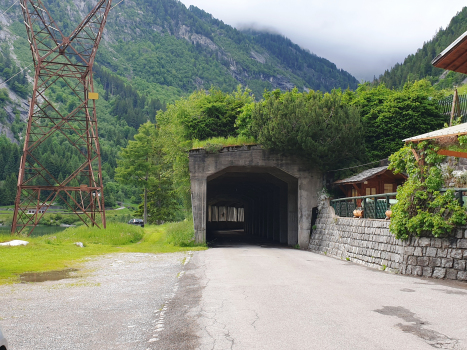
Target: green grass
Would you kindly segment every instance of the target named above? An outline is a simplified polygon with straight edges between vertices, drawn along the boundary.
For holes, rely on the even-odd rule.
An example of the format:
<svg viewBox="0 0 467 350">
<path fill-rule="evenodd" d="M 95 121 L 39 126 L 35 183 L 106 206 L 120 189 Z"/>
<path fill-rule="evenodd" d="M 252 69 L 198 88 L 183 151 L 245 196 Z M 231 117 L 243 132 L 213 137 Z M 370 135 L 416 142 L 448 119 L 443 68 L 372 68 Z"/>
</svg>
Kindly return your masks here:
<svg viewBox="0 0 467 350">
<path fill-rule="evenodd" d="M 206 140 L 201 141 L 197 140 L 194 140 L 192 149 L 196 149 L 205 148 L 205 149 L 218 148 L 226 147 L 235 146 L 252 145 L 256 145 L 257 143 L 255 139 L 249 137 L 239 136 L 237 137 L 230 137 L 226 138 L 220 137 L 213 138 Z"/>
<path fill-rule="evenodd" d="M 12 239 L 23 239 L 30 242 L 28 246 L 14 247 L 0 247 L 0 284 L 13 283 L 18 282 L 20 273 L 29 272 L 42 272 L 77 267 L 83 263 L 83 258 L 118 252 L 168 253 L 191 250 L 203 250 L 207 248 L 203 245 L 195 246 L 191 240 L 193 229 L 190 221 L 179 223 L 171 223 L 159 226 L 149 226 L 143 229 L 139 227 L 120 223 L 109 223 L 107 230 L 102 230 L 83 226 L 67 229 L 61 232 L 33 237 L 16 237 L 0 233 L 0 242 L 8 241 Z M 82 242 L 85 248 L 78 248 L 74 242 Z"/>
</svg>

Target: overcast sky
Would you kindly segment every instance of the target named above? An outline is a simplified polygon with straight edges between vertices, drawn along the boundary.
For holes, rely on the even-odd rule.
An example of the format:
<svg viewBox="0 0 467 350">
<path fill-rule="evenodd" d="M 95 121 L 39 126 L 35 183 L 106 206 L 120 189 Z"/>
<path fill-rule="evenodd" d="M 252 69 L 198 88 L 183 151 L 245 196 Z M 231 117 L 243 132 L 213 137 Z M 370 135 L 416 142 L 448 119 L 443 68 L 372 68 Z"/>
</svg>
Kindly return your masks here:
<svg viewBox="0 0 467 350">
<path fill-rule="evenodd" d="M 413 53 L 434 36 L 438 28 L 447 26 L 451 18 L 467 4 L 466 0 L 352 0 L 209 0 L 180 0 L 187 6 L 194 5 L 210 13 L 215 17 L 237 28 L 254 27 L 275 31 L 289 38 L 294 42 L 316 54 L 333 62 L 339 67 L 348 71 L 360 80 L 371 80 L 374 75 L 378 76 L 396 63 L 402 61 L 409 54 Z"/>
</svg>

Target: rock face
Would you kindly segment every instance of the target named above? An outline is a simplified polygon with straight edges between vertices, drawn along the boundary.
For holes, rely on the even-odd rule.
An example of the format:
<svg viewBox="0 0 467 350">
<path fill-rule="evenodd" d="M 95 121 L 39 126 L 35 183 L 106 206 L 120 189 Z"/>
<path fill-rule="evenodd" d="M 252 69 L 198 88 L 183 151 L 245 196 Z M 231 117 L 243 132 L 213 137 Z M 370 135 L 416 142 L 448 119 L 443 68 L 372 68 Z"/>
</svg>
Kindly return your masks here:
<svg viewBox="0 0 467 350">
<path fill-rule="evenodd" d="M 335 216 L 334 209 L 328 203 L 320 212 L 310 240 L 309 250 L 318 253 L 344 259 L 370 267 L 408 275 L 467 281 L 467 228 L 458 228 L 456 237 L 452 239 L 428 238 L 413 238 L 406 241 L 397 240 L 389 231 L 389 222 L 384 220 L 344 218 Z"/>
</svg>

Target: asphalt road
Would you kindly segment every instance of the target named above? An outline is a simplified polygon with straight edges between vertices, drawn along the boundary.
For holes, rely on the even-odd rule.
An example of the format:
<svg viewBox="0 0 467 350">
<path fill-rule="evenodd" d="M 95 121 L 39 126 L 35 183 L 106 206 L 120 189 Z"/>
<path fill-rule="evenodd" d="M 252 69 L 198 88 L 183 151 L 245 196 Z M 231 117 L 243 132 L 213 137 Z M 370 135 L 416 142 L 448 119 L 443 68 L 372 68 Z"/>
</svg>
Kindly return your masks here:
<svg viewBox="0 0 467 350">
<path fill-rule="evenodd" d="M 332 349 L 467 349 L 467 284 L 438 281 L 394 275 L 313 253 L 255 242 L 249 245 L 221 244 L 207 251 L 190 254 L 117 254 L 90 260 L 75 273 L 76 278 L 57 281 L 0 286 L 0 322 L 13 350 L 112 349 L 159 350 L 263 349 L 267 350 Z"/>
<path fill-rule="evenodd" d="M 348 262 L 308 252 L 278 247 L 265 247 L 249 245 L 214 248 L 204 252 L 196 252 L 188 265 L 177 294 L 168 310 L 168 326 L 157 349 L 243 349 L 247 350 L 258 349 L 270 350 L 281 349 L 359 349 L 467 349 L 467 284 L 446 282 L 395 275 L 367 268 Z M 176 331 L 181 329 L 185 330 L 182 337 Z"/>
</svg>

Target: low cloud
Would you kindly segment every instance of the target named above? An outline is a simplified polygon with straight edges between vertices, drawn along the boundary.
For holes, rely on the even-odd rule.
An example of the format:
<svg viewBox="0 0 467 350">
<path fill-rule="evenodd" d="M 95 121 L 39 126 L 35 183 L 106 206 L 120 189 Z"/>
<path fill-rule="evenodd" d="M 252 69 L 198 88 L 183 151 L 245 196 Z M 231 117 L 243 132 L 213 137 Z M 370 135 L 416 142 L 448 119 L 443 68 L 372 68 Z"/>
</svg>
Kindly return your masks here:
<svg viewBox="0 0 467 350">
<path fill-rule="evenodd" d="M 451 19 L 465 4 L 465 0 L 451 0 L 447 3 L 436 0 L 404 0 L 380 1 L 356 0 L 351 2 L 347 0 L 329 0 L 325 2 L 316 0 L 290 0 L 286 2 L 275 0 L 182 0 L 187 6 L 192 4 L 210 13 L 215 17 L 239 29 L 249 28 L 284 35 L 304 48 L 335 63 L 338 67 L 348 71 L 361 80 L 371 80 L 404 59 L 408 55 L 413 53 L 432 37 L 440 27 L 446 27 Z"/>
</svg>

